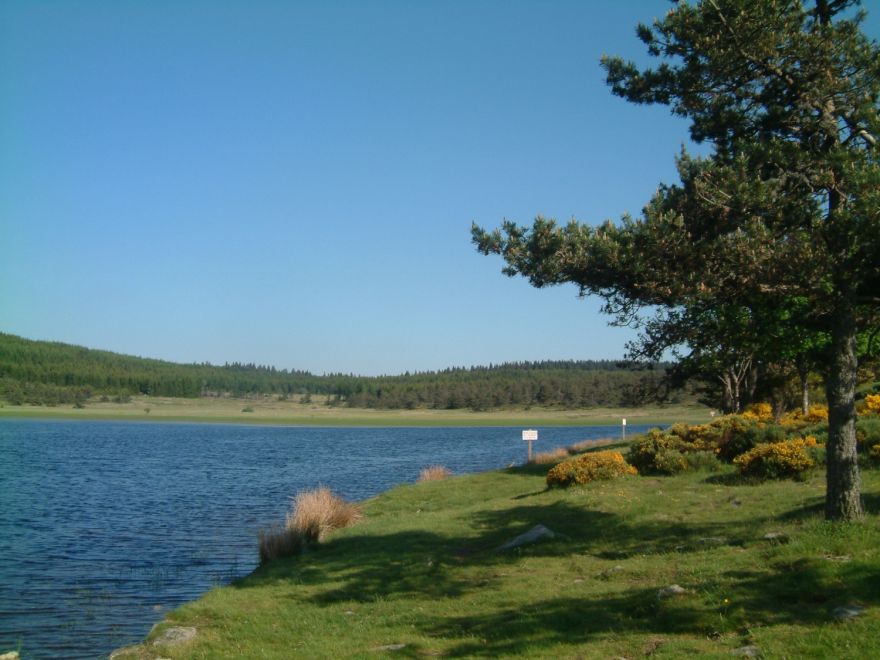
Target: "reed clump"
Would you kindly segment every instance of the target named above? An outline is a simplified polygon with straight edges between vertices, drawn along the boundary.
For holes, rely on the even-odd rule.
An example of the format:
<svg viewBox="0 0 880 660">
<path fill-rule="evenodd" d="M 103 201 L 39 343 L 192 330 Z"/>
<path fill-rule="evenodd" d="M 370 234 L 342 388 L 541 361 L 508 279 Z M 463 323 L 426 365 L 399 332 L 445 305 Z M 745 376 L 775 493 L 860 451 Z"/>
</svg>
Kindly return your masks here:
<svg viewBox="0 0 880 660">
<path fill-rule="evenodd" d="M 418 483 L 433 481 L 441 481 L 451 476 L 452 472 L 444 466 L 440 465 L 432 465 L 422 469 L 417 480 Z"/>
<path fill-rule="evenodd" d="M 615 443 L 618 440 L 611 438 L 603 438 L 599 439 L 589 439 L 577 442 L 567 447 L 568 454 L 574 455 L 581 452 L 598 447 L 605 446 Z"/>
<path fill-rule="evenodd" d="M 361 508 L 356 504 L 348 502 L 332 492 L 329 488 L 322 487 L 312 490 L 302 491 L 293 498 L 292 510 L 288 513 L 284 526 L 276 526 L 258 533 L 258 548 L 260 563 L 264 564 L 278 558 L 294 556 L 302 552 L 307 545 L 320 542 L 332 531 L 353 525 L 362 518 Z"/>
<path fill-rule="evenodd" d="M 552 450 L 536 453 L 532 458 L 531 463 L 540 465 L 554 463 L 568 458 L 570 454 L 567 448 L 560 447 Z"/>
<path fill-rule="evenodd" d="M 351 526 L 362 518 L 362 511 L 358 505 L 346 501 L 334 493 L 327 487 L 321 487 L 313 490 L 302 491 L 295 496 L 292 511 L 287 515 L 286 527 L 301 533 L 308 542 L 318 542 L 324 539 L 329 532 Z"/>
<path fill-rule="evenodd" d="M 301 533 L 276 524 L 268 530 L 259 530 L 258 535 L 258 545 L 259 561 L 261 565 L 265 564 L 277 558 L 294 556 L 300 553 L 306 544 L 305 539 Z"/>
</svg>

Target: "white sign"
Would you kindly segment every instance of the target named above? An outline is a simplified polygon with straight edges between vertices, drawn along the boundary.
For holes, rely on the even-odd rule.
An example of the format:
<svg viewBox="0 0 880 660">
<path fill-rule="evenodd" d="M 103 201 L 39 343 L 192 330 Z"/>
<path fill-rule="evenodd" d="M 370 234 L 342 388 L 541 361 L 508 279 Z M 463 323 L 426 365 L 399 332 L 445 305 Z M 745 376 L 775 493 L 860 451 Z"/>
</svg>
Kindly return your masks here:
<svg viewBox="0 0 880 660">
<path fill-rule="evenodd" d="M 538 430 L 522 430 L 522 440 L 527 441 L 536 441 L 538 438 Z"/>
<path fill-rule="evenodd" d="M 623 418 L 622 421 L 622 425 L 625 426 L 627 425 L 627 422 L 625 418 Z"/>
</svg>

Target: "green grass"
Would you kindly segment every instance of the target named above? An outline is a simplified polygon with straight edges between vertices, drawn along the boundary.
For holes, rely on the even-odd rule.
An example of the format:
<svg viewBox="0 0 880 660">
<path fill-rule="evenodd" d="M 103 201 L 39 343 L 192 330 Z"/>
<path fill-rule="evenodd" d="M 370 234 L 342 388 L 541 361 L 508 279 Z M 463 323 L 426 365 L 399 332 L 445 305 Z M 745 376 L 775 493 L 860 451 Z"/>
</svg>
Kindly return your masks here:
<svg viewBox="0 0 880 660">
<path fill-rule="evenodd" d="M 620 425 L 622 418 L 627 418 L 629 424 L 666 424 L 675 421 L 702 423 L 710 420 L 709 409 L 703 406 L 677 405 L 644 407 L 636 409 L 601 408 L 578 410 L 564 410 L 549 408 L 511 409 L 476 412 L 468 410 L 379 410 L 325 406 L 318 396 L 309 405 L 294 401 L 279 401 L 274 397 L 244 399 L 222 398 L 200 398 L 194 399 L 138 396 L 125 403 L 102 402 L 96 399 L 87 401 L 84 408 L 76 408 L 72 405 L 45 406 L 29 405 L 16 406 L 0 403 L 0 418 L 24 418 L 172 422 L 188 422 L 263 425 L 344 426 L 547 426 Z"/>
<path fill-rule="evenodd" d="M 828 524 L 821 519 L 824 482 L 819 472 L 804 482 L 738 483 L 730 472 L 712 475 L 692 473 L 671 477 L 633 477 L 567 490 L 546 490 L 544 479 L 548 466 L 530 466 L 399 487 L 363 503 L 364 520 L 299 557 L 276 561 L 232 585 L 217 589 L 173 612 L 152 637 L 168 625 L 196 626 L 197 641 L 176 649 L 154 649 L 156 655 L 178 658 L 248 657 L 253 658 L 398 656 L 603 658 L 620 657 L 730 657 L 731 650 L 753 643 L 768 657 L 877 658 L 880 617 L 880 472 L 863 473 L 863 492 L 869 515 L 863 525 Z M 498 546 L 540 522 L 561 536 L 517 550 L 499 553 Z M 866 607 L 864 614 L 851 621 L 836 621 L 832 609 L 849 603 Z M 688 593 L 658 601 L 658 589 L 678 583 Z M 768 532 L 783 532 L 784 542 L 763 539 Z M 152 657 L 143 647 L 131 655 Z M 405 646 L 393 652 L 382 647 L 401 644 Z"/>
</svg>

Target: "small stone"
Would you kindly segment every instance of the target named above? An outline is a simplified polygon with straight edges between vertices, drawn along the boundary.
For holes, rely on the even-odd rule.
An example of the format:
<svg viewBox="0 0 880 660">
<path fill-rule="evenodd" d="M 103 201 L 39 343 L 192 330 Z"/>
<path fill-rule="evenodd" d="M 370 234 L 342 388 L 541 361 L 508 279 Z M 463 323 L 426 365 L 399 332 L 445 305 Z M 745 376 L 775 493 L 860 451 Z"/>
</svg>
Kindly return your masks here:
<svg viewBox="0 0 880 660">
<path fill-rule="evenodd" d="M 659 590 L 657 596 L 659 600 L 661 600 L 683 594 L 687 593 L 687 589 L 684 588 L 677 584 L 673 584 Z"/>
<path fill-rule="evenodd" d="M 197 634 L 196 628 L 192 627 L 168 627 L 151 643 L 155 646 L 163 645 L 170 646 L 174 646 L 188 642 L 195 638 Z"/>
<path fill-rule="evenodd" d="M 826 560 L 836 562 L 843 563 L 847 563 L 851 561 L 851 557 L 848 555 L 826 555 L 825 558 Z"/>
<path fill-rule="evenodd" d="M 543 525 L 539 524 L 531 529 L 499 547 L 498 551 L 506 550 L 535 542 L 545 538 L 555 538 L 556 534 Z"/>
<path fill-rule="evenodd" d="M 9 651 L 0 655 L 0 660 L 19 660 L 19 653 L 16 651 Z"/>
<path fill-rule="evenodd" d="M 143 645 L 132 645 L 113 650 L 110 654 L 108 660 L 118 660 L 119 658 L 131 656 L 134 657 L 138 657 L 143 650 Z M 0 660 L 6 660 L 6 656 L 0 656 Z"/>
<path fill-rule="evenodd" d="M 401 643 L 396 644 L 392 644 L 376 647 L 372 650 L 377 651 L 398 651 L 404 649 L 408 645 Z"/>
<path fill-rule="evenodd" d="M 747 646 L 740 647 L 731 651 L 731 655 L 742 657 L 761 658 L 762 654 L 761 650 L 756 646 L 751 645 Z"/>
<path fill-rule="evenodd" d="M 782 532 L 769 532 L 763 536 L 764 540 L 776 542 L 781 543 L 787 543 L 789 539 L 788 535 Z"/>
<path fill-rule="evenodd" d="M 857 605 L 851 605 L 841 606 L 836 608 L 831 612 L 836 620 L 843 621 L 853 619 L 864 613 L 865 608 Z"/>
</svg>

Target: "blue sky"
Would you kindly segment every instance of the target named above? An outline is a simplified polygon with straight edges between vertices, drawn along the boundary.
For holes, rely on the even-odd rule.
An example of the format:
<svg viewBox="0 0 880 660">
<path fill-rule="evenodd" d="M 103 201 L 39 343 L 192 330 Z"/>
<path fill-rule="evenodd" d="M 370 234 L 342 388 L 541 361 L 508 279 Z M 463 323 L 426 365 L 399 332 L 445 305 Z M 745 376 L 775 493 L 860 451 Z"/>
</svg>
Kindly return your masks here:
<svg viewBox="0 0 880 660">
<path fill-rule="evenodd" d="M 469 241 L 471 221 L 492 228 L 506 218 L 528 224 L 536 214 L 593 223 L 640 210 L 661 181 L 674 181 L 673 157 L 687 138 L 687 125 L 662 107 L 636 107 L 610 95 L 597 60 L 604 52 L 647 61 L 633 29 L 667 11 L 667 0 L 518 1 L 512 0 L 272 2 L 80 0 L 4 0 L 0 10 L 0 331 L 181 362 L 252 362 L 313 371 L 381 374 L 518 360 L 620 358 L 633 331 L 608 327 L 595 299 L 580 300 L 573 285 L 540 290 L 501 274 L 501 259 L 478 255 Z M 868 33 L 877 36 L 879 10 L 871 0 Z"/>
</svg>

